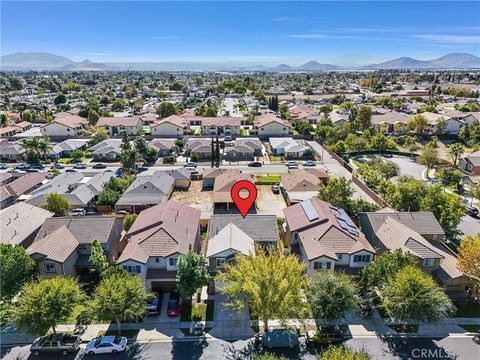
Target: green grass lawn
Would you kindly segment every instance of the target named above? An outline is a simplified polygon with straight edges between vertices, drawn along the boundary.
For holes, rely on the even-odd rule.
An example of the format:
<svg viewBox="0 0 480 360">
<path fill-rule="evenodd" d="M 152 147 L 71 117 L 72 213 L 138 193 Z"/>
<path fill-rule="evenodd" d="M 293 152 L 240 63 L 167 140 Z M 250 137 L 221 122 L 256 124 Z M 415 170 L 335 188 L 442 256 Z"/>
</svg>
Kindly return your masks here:
<svg viewBox="0 0 480 360">
<path fill-rule="evenodd" d="M 284 161 L 282 157 L 280 156 L 270 155 L 269 158 L 270 156 L 270 161 L 273 162 L 282 162 Z"/>
<path fill-rule="evenodd" d="M 249 133 L 248 129 L 246 129 L 242 128 L 241 130 L 240 128 L 240 135 L 243 136 L 248 136 L 249 134 Z"/>
<path fill-rule="evenodd" d="M 213 300 L 206 300 L 201 303 L 185 303 L 183 309 L 181 313 L 181 321 L 212 321 L 214 316 L 213 317 L 214 309 L 214 304 Z"/>
<path fill-rule="evenodd" d="M 472 301 L 464 300 L 466 301 L 458 301 L 454 302 L 454 304 L 457 309 L 456 313 L 455 313 L 454 317 L 460 318 L 462 317 L 467 318 L 476 317 L 480 317 L 480 304 Z"/>
<path fill-rule="evenodd" d="M 128 340 L 134 340 L 136 339 L 138 335 L 139 329 L 123 329 L 125 330 L 121 330 L 121 336 L 125 336 Z M 99 331 L 97 335 L 98 337 L 103 336 L 108 336 L 112 335 L 114 336 L 118 335 L 118 332 L 116 328 L 116 324 L 112 324 L 112 329 L 104 330 Z"/>
<path fill-rule="evenodd" d="M 467 331 L 469 332 L 476 333 L 480 333 L 480 325 L 459 325 Z"/>
<path fill-rule="evenodd" d="M 73 160 L 73 158 L 69 157 L 65 157 L 67 158 L 62 158 L 58 159 L 58 162 L 62 164 L 70 164 Z"/>
<path fill-rule="evenodd" d="M 259 182 L 274 183 L 280 183 L 280 176 L 278 175 L 267 175 L 263 176 L 257 177 L 257 181 Z"/>
</svg>

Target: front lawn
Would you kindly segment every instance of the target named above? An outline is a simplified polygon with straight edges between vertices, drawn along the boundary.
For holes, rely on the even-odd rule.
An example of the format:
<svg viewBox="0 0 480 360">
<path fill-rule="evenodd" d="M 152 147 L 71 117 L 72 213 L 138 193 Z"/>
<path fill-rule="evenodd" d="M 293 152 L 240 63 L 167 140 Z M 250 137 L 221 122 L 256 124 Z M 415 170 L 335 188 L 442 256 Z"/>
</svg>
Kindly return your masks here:
<svg viewBox="0 0 480 360">
<path fill-rule="evenodd" d="M 480 325 L 459 325 L 467 331 L 473 333 L 480 333 Z"/>
<path fill-rule="evenodd" d="M 455 314 L 454 317 L 461 318 L 475 318 L 480 317 L 480 305 L 479 303 L 467 300 L 463 300 L 465 301 L 455 301 L 454 304 L 457 309 Z"/>
<path fill-rule="evenodd" d="M 193 303 L 191 302 L 185 303 L 181 313 L 181 321 L 212 321 L 214 317 L 214 300 L 206 300 L 200 303 Z"/>
<path fill-rule="evenodd" d="M 266 176 L 261 176 L 257 178 L 257 181 L 261 183 L 280 183 L 280 176 L 278 175 L 264 175 Z"/>
</svg>

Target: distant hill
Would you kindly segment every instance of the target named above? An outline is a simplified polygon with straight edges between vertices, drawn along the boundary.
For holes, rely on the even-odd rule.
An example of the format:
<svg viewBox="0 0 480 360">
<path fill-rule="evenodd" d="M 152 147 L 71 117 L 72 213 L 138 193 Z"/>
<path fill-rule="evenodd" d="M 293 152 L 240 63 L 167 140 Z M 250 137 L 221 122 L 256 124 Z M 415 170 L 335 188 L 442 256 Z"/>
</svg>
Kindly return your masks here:
<svg viewBox="0 0 480 360">
<path fill-rule="evenodd" d="M 297 67 L 296 69 L 298 70 L 307 71 L 328 71 L 340 69 L 342 68 L 341 66 L 326 64 L 321 64 L 316 61 L 310 61 L 306 63 Z"/>
<path fill-rule="evenodd" d="M 433 64 L 440 68 L 453 69 L 461 69 L 476 68 L 480 68 L 480 58 L 470 54 L 466 53 L 452 53 L 430 61 Z"/>
<path fill-rule="evenodd" d="M 201 62 L 197 61 L 183 62 L 118 62 L 96 63 L 87 60 L 76 62 L 65 57 L 47 53 L 17 53 L 1 56 L 0 61 L 0 70 L 48 70 L 71 71 L 106 71 L 111 70 L 164 71 L 270 71 L 275 72 L 308 71 L 363 70 L 398 69 L 402 70 L 439 69 L 480 69 L 480 58 L 467 53 L 452 53 L 432 60 L 419 60 L 409 57 L 402 57 L 388 61 L 369 65 L 355 66 L 343 66 L 331 64 L 323 64 L 313 60 L 302 65 L 296 66 L 285 64 L 263 64 L 256 62 L 229 61 L 225 62 Z M 344 64 L 348 63 L 348 57 L 343 55 L 342 60 Z M 352 55 L 352 62 L 355 62 L 355 55 Z"/>
<path fill-rule="evenodd" d="M 6 55 L 0 57 L 0 64 L 2 69 L 34 70 L 51 69 L 57 69 L 74 63 L 73 61 L 65 57 L 47 53 L 17 53 Z"/>
</svg>

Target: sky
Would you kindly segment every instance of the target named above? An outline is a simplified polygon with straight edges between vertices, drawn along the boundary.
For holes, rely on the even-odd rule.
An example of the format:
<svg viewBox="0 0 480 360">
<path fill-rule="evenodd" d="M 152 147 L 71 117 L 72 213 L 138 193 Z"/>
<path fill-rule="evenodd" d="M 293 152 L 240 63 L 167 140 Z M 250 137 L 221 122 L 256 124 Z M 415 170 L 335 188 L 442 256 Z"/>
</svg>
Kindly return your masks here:
<svg viewBox="0 0 480 360">
<path fill-rule="evenodd" d="M 210 2 L 122 1 L 34 1 L 2 1 L 1 6 L 1 55 L 19 52 L 47 52 L 68 57 L 77 61 L 88 59 L 99 62 L 158 61 L 234 61 L 299 64 L 307 60 L 323 60 L 332 63 L 381 61 L 407 55 L 419 59 L 429 59 L 453 52 L 466 52 L 480 56 L 480 2 L 414 1 L 391 1 L 377 2 L 371 1 L 337 2 L 315 1 L 305 2 L 293 1 L 243 2 L 221 1 Z"/>
</svg>

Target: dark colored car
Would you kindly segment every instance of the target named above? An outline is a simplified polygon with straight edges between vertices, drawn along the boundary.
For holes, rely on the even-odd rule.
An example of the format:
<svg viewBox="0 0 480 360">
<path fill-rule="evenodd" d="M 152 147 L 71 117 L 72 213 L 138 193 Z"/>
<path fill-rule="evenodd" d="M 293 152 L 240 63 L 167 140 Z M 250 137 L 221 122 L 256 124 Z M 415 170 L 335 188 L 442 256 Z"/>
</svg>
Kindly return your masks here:
<svg viewBox="0 0 480 360">
<path fill-rule="evenodd" d="M 86 164 L 80 163 L 78 163 L 74 165 L 74 168 L 77 169 L 85 169 L 87 168 Z"/>
<path fill-rule="evenodd" d="M 123 176 L 124 172 L 124 169 L 122 168 L 118 168 L 115 172 L 116 176 L 120 177 Z"/>
<path fill-rule="evenodd" d="M 80 336 L 68 335 L 70 334 L 57 333 L 59 334 L 54 334 L 40 337 L 34 340 L 33 344 L 31 346 L 30 351 L 36 356 L 37 356 L 43 353 L 48 354 L 52 354 L 59 353 L 63 355 L 67 355 L 68 353 L 72 353 L 77 351 L 81 342 Z"/>
<path fill-rule="evenodd" d="M 65 172 L 76 172 L 78 171 L 72 168 L 69 169 L 66 169 Z"/>
<path fill-rule="evenodd" d="M 473 206 L 466 206 L 465 209 L 466 214 L 470 215 L 471 216 L 478 216 L 479 212 L 478 208 L 477 208 Z"/>
<path fill-rule="evenodd" d="M 93 168 L 94 169 L 105 169 L 107 166 L 105 164 L 101 163 L 98 163 L 94 165 Z"/>
<path fill-rule="evenodd" d="M 342 342 L 344 339 L 344 335 L 343 331 L 336 326 L 321 326 L 317 328 L 317 331 L 307 331 L 307 343 L 312 344 L 312 343 L 316 344 L 323 345 Z"/>
<path fill-rule="evenodd" d="M 161 294 L 155 294 L 155 295 L 149 303 L 148 305 L 147 312 L 147 316 L 156 316 L 160 314 L 161 306 Z"/>
<path fill-rule="evenodd" d="M 56 163 L 51 167 L 58 169 L 64 169 L 65 167 L 66 166 L 60 163 Z"/>
<path fill-rule="evenodd" d="M 41 170 L 45 168 L 46 167 L 42 164 L 40 163 L 36 163 L 34 164 L 30 164 L 30 169 L 36 169 Z"/>
<path fill-rule="evenodd" d="M 182 304 L 180 296 L 178 293 L 170 293 L 168 301 L 167 311 L 167 315 L 170 317 L 175 317 L 179 315 L 181 311 L 182 307 Z"/>
<path fill-rule="evenodd" d="M 248 167 L 262 167 L 262 163 L 258 161 L 253 161 L 248 163 Z"/>
<path fill-rule="evenodd" d="M 393 154 L 389 153 L 383 153 L 382 156 L 386 158 L 393 158 Z"/>
<path fill-rule="evenodd" d="M 274 185 L 271 186 L 272 190 L 272 191 L 274 194 L 278 194 L 280 193 L 280 189 L 279 186 L 274 184 Z"/>
</svg>

